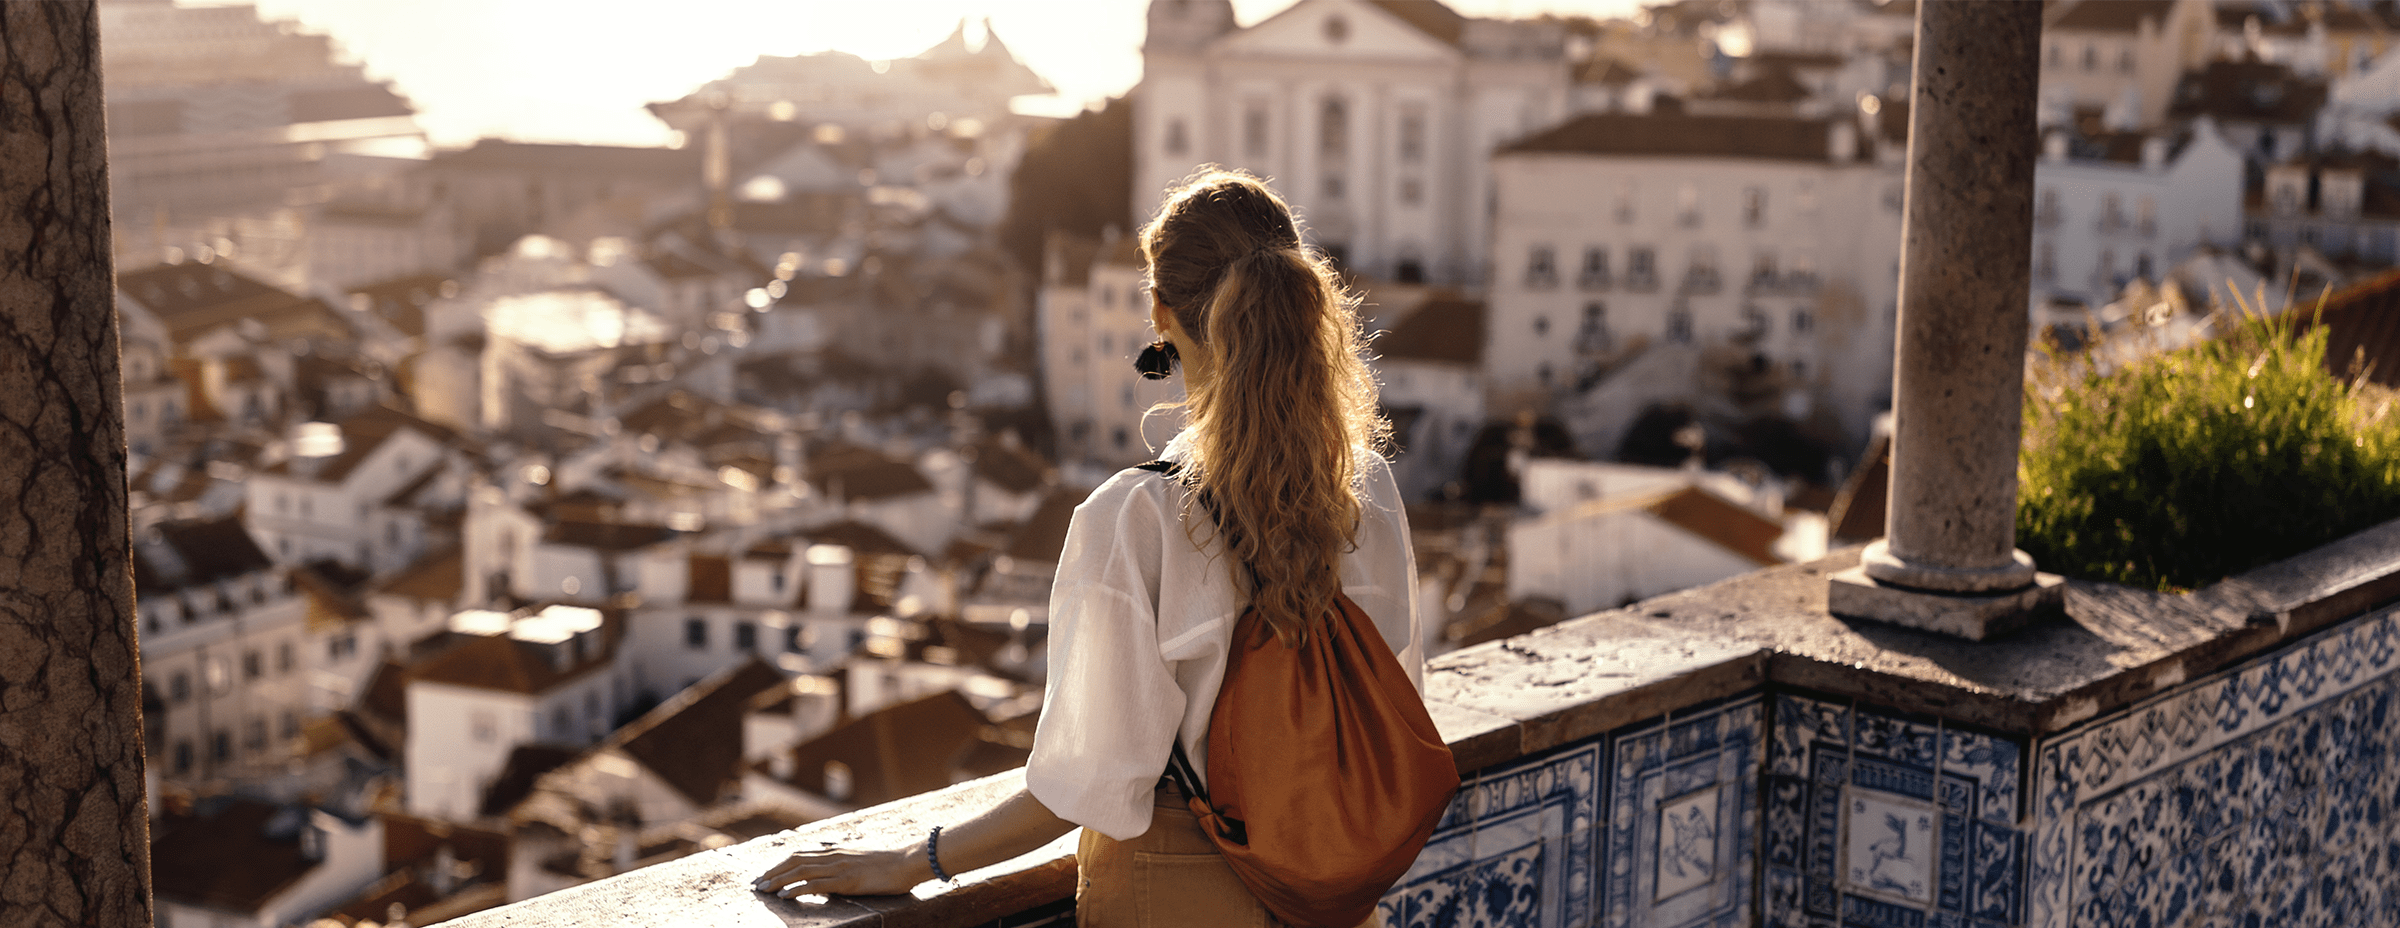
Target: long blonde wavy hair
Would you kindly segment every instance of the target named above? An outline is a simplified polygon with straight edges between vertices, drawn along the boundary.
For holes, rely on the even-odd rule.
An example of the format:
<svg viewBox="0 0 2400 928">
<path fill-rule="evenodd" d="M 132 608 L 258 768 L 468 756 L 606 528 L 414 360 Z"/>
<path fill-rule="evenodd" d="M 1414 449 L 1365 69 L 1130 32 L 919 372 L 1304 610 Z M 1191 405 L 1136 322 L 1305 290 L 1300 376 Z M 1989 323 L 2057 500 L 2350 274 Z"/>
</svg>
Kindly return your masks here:
<svg viewBox="0 0 2400 928">
<path fill-rule="evenodd" d="M 1298 644 L 1340 591 L 1339 558 L 1354 546 L 1361 515 L 1361 469 L 1369 449 L 1381 449 L 1390 429 L 1377 410 L 1377 384 L 1362 355 L 1362 338 L 1352 300 L 1325 259 L 1305 246 L 1291 210 L 1277 194 L 1252 175 L 1209 167 L 1173 189 L 1139 238 L 1153 292 L 1205 359 L 1206 376 L 1194 377 L 1187 358 L 1183 410 L 1195 440 L 1178 476 L 1212 510 L 1230 552 L 1254 581 L 1251 603 L 1285 644 Z"/>
</svg>

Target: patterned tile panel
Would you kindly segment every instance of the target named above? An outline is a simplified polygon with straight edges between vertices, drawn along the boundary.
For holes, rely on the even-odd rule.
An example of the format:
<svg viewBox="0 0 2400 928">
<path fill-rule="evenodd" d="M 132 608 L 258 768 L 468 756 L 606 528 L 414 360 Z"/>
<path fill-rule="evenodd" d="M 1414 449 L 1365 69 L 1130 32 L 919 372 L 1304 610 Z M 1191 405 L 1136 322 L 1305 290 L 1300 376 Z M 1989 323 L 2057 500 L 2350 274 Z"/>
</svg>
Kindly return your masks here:
<svg viewBox="0 0 2400 928">
<path fill-rule="evenodd" d="M 1469 778 L 1412 870 L 1380 903 L 1384 919 L 1395 928 L 1545 928 L 1602 924 L 1632 928 L 1747 925 L 1751 917 L 1758 810 L 1756 792 L 1763 711 L 1754 695 L 1682 712 L 1479 772 Z"/>
<path fill-rule="evenodd" d="M 2350 623 L 2048 740 L 2038 750 L 2028 924 L 2040 928 L 2134 925 L 2400 925 L 2400 780 L 2400 616 L 2387 612 Z"/>
<path fill-rule="evenodd" d="M 1716 706 L 1671 714 L 1660 722 L 1634 726 L 1614 734 L 1616 761 L 1611 770 L 1607 906 L 1601 923 L 1614 928 L 1638 928 L 1751 923 L 1755 889 L 1759 746 L 1763 731 L 1762 698 L 1750 695 Z"/>
<path fill-rule="evenodd" d="M 2016 741 L 1883 710 L 1788 693 L 1775 694 L 1762 813 L 1763 924 L 1777 928 L 2001 928 L 2021 921 L 2023 842 L 2016 828 L 2023 750 Z"/>
<path fill-rule="evenodd" d="M 1538 928 L 1590 924 L 1598 887 L 1605 738 L 1594 738 L 1476 773 L 1467 779 L 1414 866 L 1379 904 L 1386 924 L 1395 928 Z"/>
</svg>

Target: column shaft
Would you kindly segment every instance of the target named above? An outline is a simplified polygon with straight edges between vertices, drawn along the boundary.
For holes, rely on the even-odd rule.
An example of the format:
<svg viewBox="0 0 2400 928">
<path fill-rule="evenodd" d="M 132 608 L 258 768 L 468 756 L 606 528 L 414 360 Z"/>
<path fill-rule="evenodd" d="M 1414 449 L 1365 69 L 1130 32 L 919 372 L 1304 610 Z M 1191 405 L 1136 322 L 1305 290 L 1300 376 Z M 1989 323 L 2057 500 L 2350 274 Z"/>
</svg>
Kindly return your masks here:
<svg viewBox="0 0 2400 928">
<path fill-rule="evenodd" d="M 2011 0 L 1929 0 L 1918 7 L 1894 389 L 1895 422 L 1887 538 L 1889 559 L 1869 559 L 1869 574 L 1891 582 L 1938 590 L 1985 591 L 2021 588 L 2033 580 L 2032 564 L 2013 548 L 2029 280 L 2041 4 Z"/>
<path fill-rule="evenodd" d="M 92 0 L 0 3 L 0 498 L 0 736 L 0 927 L 69 925 L 135 928 L 152 924 L 140 709 L 141 689 L 129 560 L 127 493 L 117 330 L 113 304 L 107 177 L 97 11 Z"/>
</svg>

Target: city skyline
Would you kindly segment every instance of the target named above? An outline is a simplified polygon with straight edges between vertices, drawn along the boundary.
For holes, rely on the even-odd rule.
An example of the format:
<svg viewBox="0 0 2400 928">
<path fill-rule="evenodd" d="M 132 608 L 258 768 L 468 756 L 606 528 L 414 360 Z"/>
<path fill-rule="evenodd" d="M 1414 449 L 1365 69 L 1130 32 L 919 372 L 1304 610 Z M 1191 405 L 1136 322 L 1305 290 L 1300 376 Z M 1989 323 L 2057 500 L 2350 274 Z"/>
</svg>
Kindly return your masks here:
<svg viewBox="0 0 2400 928">
<path fill-rule="evenodd" d="M 418 108 L 418 120 L 437 147 L 462 147 L 486 135 L 520 141 L 636 145 L 674 145 L 676 133 L 642 109 L 648 103 L 676 99 L 761 55 L 796 55 L 840 50 L 872 61 L 911 56 L 943 39 L 964 17 L 976 39 L 984 18 L 1019 59 L 1058 88 L 1055 96 L 1020 100 L 1022 112 L 1063 117 L 1129 90 L 1140 78 L 1144 3 L 1128 0 L 917 0 L 869 5 L 773 0 L 703 0 L 671 7 L 620 1 L 564 7 L 550 0 L 427 0 L 402 6 L 339 0 L 205 0 L 182 5 L 254 5 L 264 20 L 295 20 L 305 30 L 329 35 L 376 80 L 389 80 Z M 1639 10 L 1635 0 L 1460 0 L 1449 5 L 1467 15 L 1522 17 L 1546 13 L 1623 17 Z M 1250 25 L 1289 8 L 1295 0 L 1234 0 L 1237 22 Z"/>
</svg>

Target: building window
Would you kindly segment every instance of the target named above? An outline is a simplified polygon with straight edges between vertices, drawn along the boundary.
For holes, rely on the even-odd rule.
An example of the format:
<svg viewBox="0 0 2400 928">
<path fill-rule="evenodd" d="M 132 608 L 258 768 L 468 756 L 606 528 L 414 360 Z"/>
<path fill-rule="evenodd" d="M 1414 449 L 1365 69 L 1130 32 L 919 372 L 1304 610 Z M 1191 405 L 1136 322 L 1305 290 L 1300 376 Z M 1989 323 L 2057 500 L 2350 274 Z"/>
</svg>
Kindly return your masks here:
<svg viewBox="0 0 2400 928">
<path fill-rule="evenodd" d="M 688 650 L 705 650 L 707 646 L 708 628 L 706 621 L 700 617 L 689 617 L 685 620 L 684 631 L 684 638 Z"/>
<path fill-rule="evenodd" d="M 793 625 L 786 628 L 785 633 L 785 651 L 797 653 L 805 650 L 805 645 L 803 631 L 803 626 Z"/>
<path fill-rule="evenodd" d="M 2118 58 L 2118 70 L 2122 73 L 2133 73 L 2136 68 L 2136 61 L 2134 53 L 2131 48 L 2121 48 Z"/>
<path fill-rule="evenodd" d="M 2105 193 L 2102 202 L 2102 215 L 2100 219 L 2100 229 L 2105 232 L 2112 232 L 2125 228 L 2126 222 L 2121 199 L 2116 192 Z"/>
<path fill-rule="evenodd" d="M 1414 164 L 1424 161 L 1427 118 L 1424 106 L 1420 104 L 1406 104 L 1401 108 L 1398 127 L 1398 154 L 1402 163 Z"/>
<path fill-rule="evenodd" d="M 2152 236 L 2156 234 L 2157 228 L 2156 204 L 2152 196 L 2144 194 L 2137 197 L 2135 217 L 2136 231 L 2143 236 Z"/>
<path fill-rule="evenodd" d="M 776 594 L 781 594 L 785 591 L 787 582 L 785 572 L 779 568 L 769 573 L 771 591 Z"/>
<path fill-rule="evenodd" d="M 276 666 L 278 673 L 289 673 L 295 665 L 294 649 L 291 643 L 287 641 L 278 643 L 277 648 Z"/>
<path fill-rule="evenodd" d="M 1537 338 L 1546 338 L 1550 327 L 1549 318 L 1545 315 L 1536 315 L 1532 321 L 1532 329 Z"/>
<path fill-rule="evenodd" d="M 497 740 L 497 731 L 496 720 L 490 712 L 478 709 L 470 714 L 470 728 L 473 739 L 478 742 L 488 743 Z"/>
<path fill-rule="evenodd" d="M 1253 100 L 1246 103 L 1243 116 L 1243 147 L 1245 156 L 1255 159 L 1267 157 L 1269 143 L 1269 111 L 1265 101 Z"/>
<path fill-rule="evenodd" d="M 1402 205 L 1411 206 L 1416 206 L 1421 204 L 1423 197 L 1423 188 L 1422 181 L 1414 177 L 1402 177 L 1398 183 L 1398 199 Z"/>
<path fill-rule="evenodd" d="M 2088 43 L 2083 47 L 2081 62 L 2083 71 L 2096 71 L 2099 66 L 2099 54 L 2096 46 Z"/>
<path fill-rule="evenodd" d="M 1756 228 L 1762 226 L 1764 222 L 1766 205 L 1766 192 L 1761 187 L 1749 187 L 1744 190 L 1743 211 L 1745 227 Z"/>
<path fill-rule="evenodd" d="M 1656 287 L 1655 257 L 1653 249 L 1646 247 L 1629 248 L 1627 255 L 1627 279 L 1626 283 L 1629 288 L 1640 290 L 1652 289 Z"/>
<path fill-rule="evenodd" d="M 243 747 L 245 752 L 256 754 L 266 747 L 268 726 L 264 717 L 254 716 L 247 720 Z"/>
<path fill-rule="evenodd" d="M 1328 96 L 1320 103 L 1319 152 L 1331 160 L 1347 154 L 1348 126 L 1346 101 L 1337 96 Z"/>
<path fill-rule="evenodd" d="M 2063 61 L 2062 50 L 2059 44 L 2053 43 L 2048 46 L 2046 58 L 2046 67 L 2053 68 L 2060 67 Z"/>
<path fill-rule="evenodd" d="M 1163 148 L 1167 154 L 1178 156 L 1186 154 L 1188 147 L 1187 129 L 1184 120 L 1180 118 L 1171 118 L 1166 127 Z"/>
<path fill-rule="evenodd" d="M 1609 285 L 1610 274 L 1608 252 L 1603 246 L 1587 246 L 1584 251 L 1579 277 L 1579 285 L 1585 289 L 1603 289 Z"/>
<path fill-rule="evenodd" d="M 749 621 L 737 621 L 734 625 L 734 644 L 737 651 L 742 652 L 748 652 L 756 649 L 756 627 L 754 623 Z"/>
<path fill-rule="evenodd" d="M 1622 224 L 1630 224 L 1636 220 L 1635 186 L 1633 180 L 1627 179 L 1619 182 L 1616 198 L 1615 213 L 1617 221 Z"/>
<path fill-rule="evenodd" d="M 178 704 L 188 702 L 192 694 L 191 679 L 187 672 L 178 670 L 170 676 L 169 691 L 169 696 L 171 703 Z"/>
<path fill-rule="evenodd" d="M 2037 210 L 2034 217 L 2037 225 L 2055 225 L 2061 218 L 2058 195 L 2056 189 L 2044 188 L 2039 193 Z"/>
<path fill-rule="evenodd" d="M 1404 284 L 1423 284 L 1425 277 L 1422 264 L 1417 258 L 1403 258 L 1397 262 L 1395 269 L 1395 278 L 1397 282 Z"/>
<path fill-rule="evenodd" d="M 1530 288 L 1546 288 L 1555 285 L 1557 279 L 1554 250 L 1551 245 L 1534 245 L 1530 250 L 1525 275 L 1525 284 Z"/>
<path fill-rule="evenodd" d="M 1778 268 L 1775 254 L 1770 250 L 1760 250 L 1754 254 L 1753 268 L 1751 278 L 1751 286 L 1759 288 L 1771 288 L 1778 284 Z"/>
<path fill-rule="evenodd" d="M 1793 310 L 1791 316 L 1791 331 L 1795 334 L 1805 334 L 1813 331 L 1813 312 L 1808 307 L 1800 307 Z"/>
<path fill-rule="evenodd" d="M 1613 346 L 1607 326 L 1605 304 L 1595 301 L 1584 305 L 1582 322 L 1576 337 L 1576 350 L 1587 354 L 1605 352 Z"/>
<path fill-rule="evenodd" d="M 297 714 L 290 710 L 283 710 L 280 716 L 280 737 L 287 739 L 295 737 L 300 734 L 300 724 Z"/>
<path fill-rule="evenodd" d="M 1696 184 L 1684 181 L 1678 188 L 1678 222 L 1685 227 L 1697 227 L 1701 222 L 1700 192 Z"/>
<path fill-rule="evenodd" d="M 1666 338 L 1670 341 L 1678 343 L 1689 343 L 1693 336 L 1693 326 L 1691 314 L 1688 309 L 1679 307 L 1668 311 L 1666 322 Z"/>
<path fill-rule="evenodd" d="M 1555 375 L 1553 367 L 1550 363 L 1544 362 L 1537 366 L 1537 379 L 1540 385 L 1545 388 L 1552 386 Z"/>
<path fill-rule="evenodd" d="M 211 738 L 211 756 L 212 762 L 220 764 L 230 761 L 232 754 L 232 742 L 230 730 L 220 728 L 213 732 Z"/>
<path fill-rule="evenodd" d="M 1337 15 L 1326 18 L 1322 28 L 1324 36 L 1329 43 L 1338 44 L 1345 42 L 1349 34 L 1347 22 L 1343 17 Z"/>
<path fill-rule="evenodd" d="M 2054 281 L 2056 274 L 2056 264 L 2055 247 L 2050 241 L 2038 242 L 2035 249 L 2034 274 L 2036 280 L 2046 283 Z"/>
<path fill-rule="evenodd" d="M 178 774 L 185 774 L 191 770 L 194 760 L 194 752 L 192 742 L 187 739 L 178 739 L 174 746 L 173 755 L 173 771 Z"/>
</svg>

